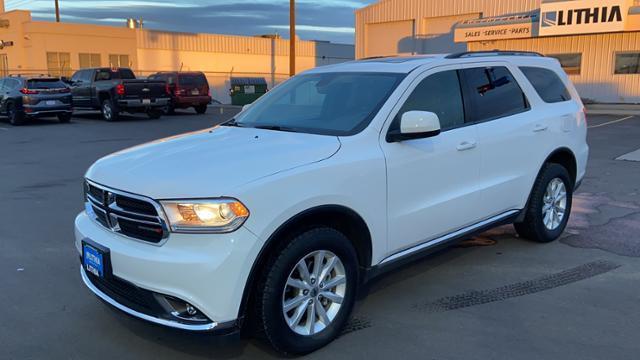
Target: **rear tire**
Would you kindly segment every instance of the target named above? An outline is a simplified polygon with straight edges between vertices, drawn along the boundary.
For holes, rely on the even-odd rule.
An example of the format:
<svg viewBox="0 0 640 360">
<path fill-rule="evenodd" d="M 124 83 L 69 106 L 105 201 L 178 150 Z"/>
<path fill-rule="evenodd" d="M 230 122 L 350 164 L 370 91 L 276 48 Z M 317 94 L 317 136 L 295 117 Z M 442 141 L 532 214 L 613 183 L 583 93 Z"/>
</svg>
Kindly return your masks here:
<svg viewBox="0 0 640 360">
<path fill-rule="evenodd" d="M 197 114 L 205 114 L 207 112 L 208 106 L 209 105 L 200 105 L 195 107 L 194 107 Z"/>
<path fill-rule="evenodd" d="M 58 119 L 60 123 L 68 123 L 71 121 L 72 115 L 68 113 L 64 113 L 66 114 L 60 114 L 58 115 Z"/>
<path fill-rule="evenodd" d="M 9 120 L 10 123 L 14 126 L 19 126 L 24 125 L 25 121 L 26 122 L 24 113 L 19 109 L 18 108 L 15 103 L 11 102 L 12 103 L 7 104 L 7 113 Z"/>
<path fill-rule="evenodd" d="M 111 99 L 105 99 L 102 103 L 102 107 L 101 107 L 103 119 L 108 122 L 114 122 L 118 120 L 119 118 L 119 113 L 117 109 Z"/>
<path fill-rule="evenodd" d="M 542 243 L 549 243 L 559 238 L 566 228 L 569 219 L 572 206 L 573 186 L 573 182 L 566 168 L 558 164 L 552 163 L 547 163 L 543 167 L 534 185 L 528 204 L 523 222 L 514 224 L 517 233 L 523 238 Z"/>
<path fill-rule="evenodd" d="M 256 290 L 256 301 L 258 326 L 275 349 L 285 354 L 300 355 L 309 353 L 323 347 L 339 336 L 352 310 L 355 300 L 358 272 L 358 262 L 356 252 L 350 241 L 342 233 L 330 228 L 314 228 L 296 237 L 268 263 L 263 277 Z M 306 268 L 306 275 L 301 271 Z"/>
</svg>

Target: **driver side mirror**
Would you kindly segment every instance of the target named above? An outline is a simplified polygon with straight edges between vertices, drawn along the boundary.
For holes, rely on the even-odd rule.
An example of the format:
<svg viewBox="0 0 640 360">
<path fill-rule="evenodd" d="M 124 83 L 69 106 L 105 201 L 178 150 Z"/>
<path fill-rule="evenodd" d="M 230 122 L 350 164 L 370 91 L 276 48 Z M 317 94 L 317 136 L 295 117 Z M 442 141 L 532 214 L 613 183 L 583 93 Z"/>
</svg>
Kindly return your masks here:
<svg viewBox="0 0 640 360">
<path fill-rule="evenodd" d="M 399 130 L 393 130 L 388 133 L 386 138 L 388 142 L 392 143 L 415 139 L 419 139 L 433 137 L 439 135 L 441 131 L 441 127 L 438 115 L 432 112 L 422 111 L 408 111 L 401 116 Z"/>
</svg>

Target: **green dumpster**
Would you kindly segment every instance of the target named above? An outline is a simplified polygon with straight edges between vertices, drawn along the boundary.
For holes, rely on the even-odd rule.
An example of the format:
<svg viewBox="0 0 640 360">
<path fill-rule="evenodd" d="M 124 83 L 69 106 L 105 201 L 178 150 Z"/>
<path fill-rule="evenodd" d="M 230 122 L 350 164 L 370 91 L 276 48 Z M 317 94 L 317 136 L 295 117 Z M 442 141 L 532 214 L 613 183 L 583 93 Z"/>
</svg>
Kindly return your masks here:
<svg viewBox="0 0 640 360">
<path fill-rule="evenodd" d="M 264 78 L 246 77 L 231 77 L 231 89 L 230 94 L 232 102 L 232 105 L 237 105 L 241 106 L 252 103 L 268 91 L 267 83 Z"/>
</svg>

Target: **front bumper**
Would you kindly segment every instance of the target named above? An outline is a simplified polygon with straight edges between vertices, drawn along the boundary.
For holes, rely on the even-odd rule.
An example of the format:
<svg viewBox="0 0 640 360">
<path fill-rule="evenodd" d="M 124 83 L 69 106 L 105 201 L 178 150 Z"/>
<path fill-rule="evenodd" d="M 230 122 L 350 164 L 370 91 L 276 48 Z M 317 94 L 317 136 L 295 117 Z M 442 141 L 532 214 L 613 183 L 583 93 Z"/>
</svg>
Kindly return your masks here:
<svg viewBox="0 0 640 360">
<path fill-rule="evenodd" d="M 94 243 L 109 250 L 111 276 L 154 296 L 165 296 L 189 303 L 210 320 L 205 323 L 186 323 L 180 319 L 147 311 L 141 311 L 109 293 L 90 277 L 94 276 L 81 270 L 83 280 L 89 289 L 103 300 L 124 312 L 135 317 L 161 325 L 191 331 L 227 331 L 238 326 L 239 309 L 249 272 L 260 248 L 259 241 L 251 232 L 242 228 L 231 234 L 204 235 L 188 234 L 171 234 L 164 245 L 160 246 L 134 240 L 112 232 L 93 221 L 83 211 L 75 220 L 75 242 L 78 252 L 82 257 L 82 242 L 89 239 Z"/>
<path fill-rule="evenodd" d="M 187 108 L 192 106 L 196 106 L 207 105 L 211 102 L 211 96 L 180 96 L 173 99 L 173 103 L 176 108 Z"/>
<path fill-rule="evenodd" d="M 45 106 L 36 106 L 24 105 L 23 108 L 26 116 L 35 117 L 53 116 L 61 114 L 72 114 L 72 109 L 71 105 Z"/>
</svg>

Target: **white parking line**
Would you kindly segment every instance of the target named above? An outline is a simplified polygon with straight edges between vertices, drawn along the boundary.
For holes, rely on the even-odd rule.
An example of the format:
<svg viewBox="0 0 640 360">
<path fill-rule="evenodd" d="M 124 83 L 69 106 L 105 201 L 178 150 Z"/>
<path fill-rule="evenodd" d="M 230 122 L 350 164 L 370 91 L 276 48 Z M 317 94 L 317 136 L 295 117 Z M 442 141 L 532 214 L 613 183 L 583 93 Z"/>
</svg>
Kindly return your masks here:
<svg viewBox="0 0 640 360">
<path fill-rule="evenodd" d="M 632 118 L 634 118 L 634 116 L 629 116 L 624 118 L 623 118 L 616 120 L 615 120 L 601 124 L 596 125 L 587 127 L 589 128 L 589 129 L 601 127 L 628 120 Z"/>
<path fill-rule="evenodd" d="M 4 131 L 8 131 L 9 129 L 8 128 L 0 127 L 0 130 Z"/>
</svg>

